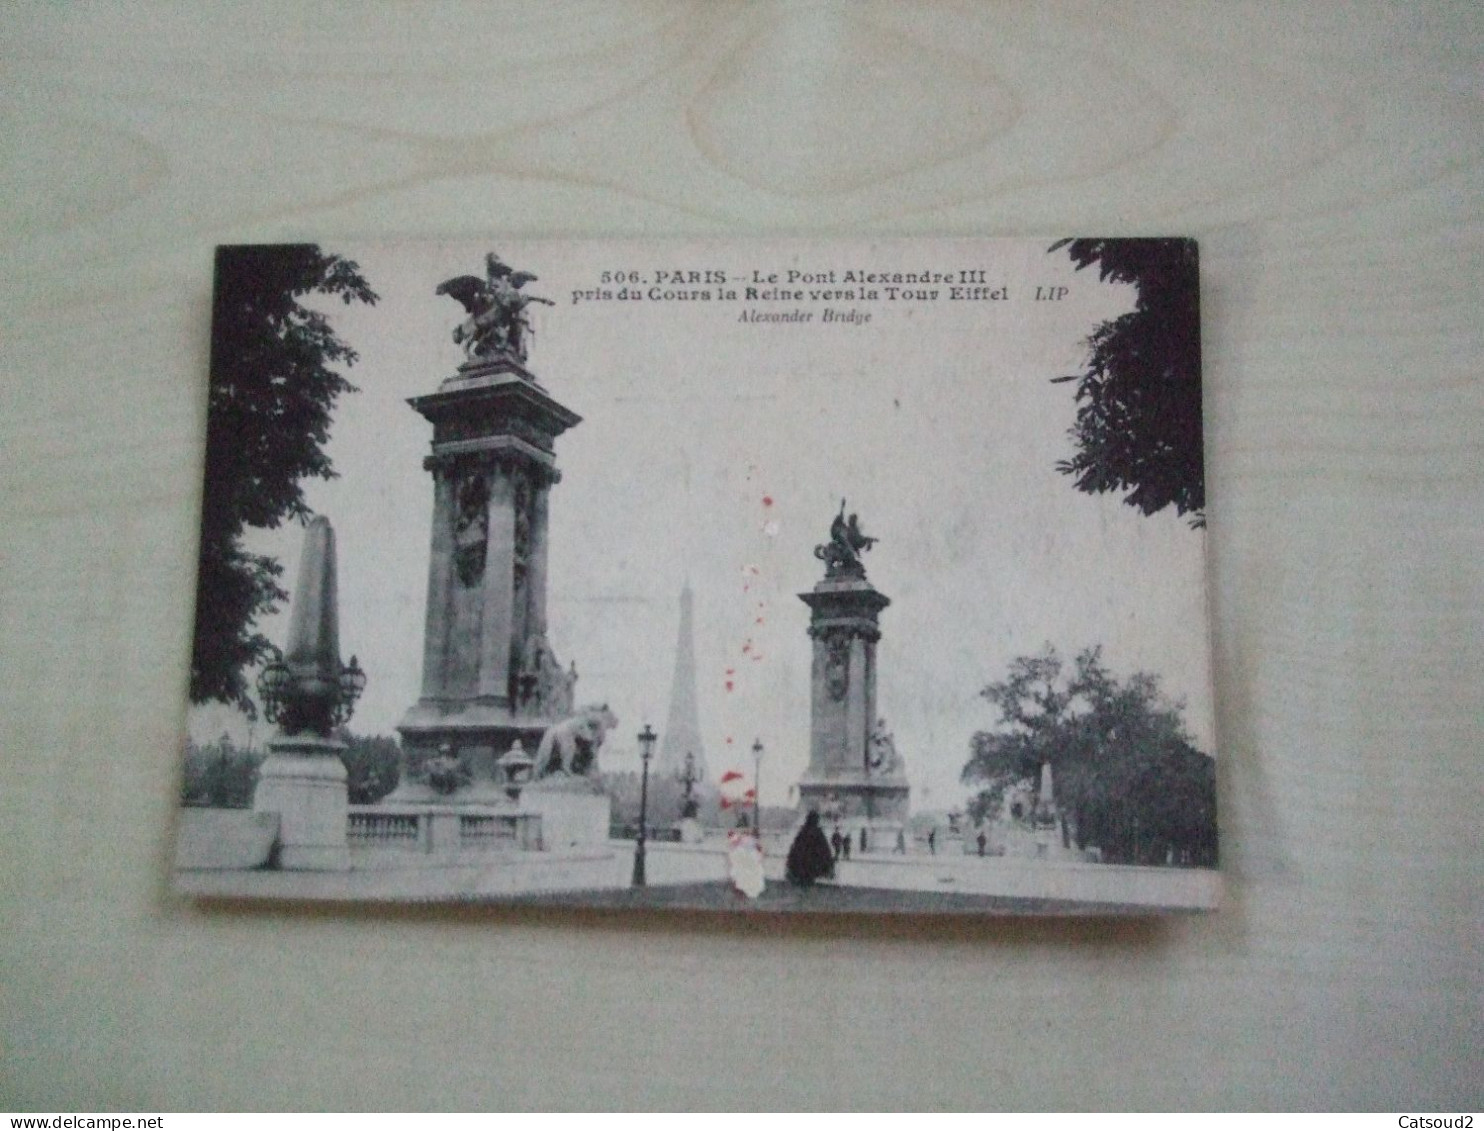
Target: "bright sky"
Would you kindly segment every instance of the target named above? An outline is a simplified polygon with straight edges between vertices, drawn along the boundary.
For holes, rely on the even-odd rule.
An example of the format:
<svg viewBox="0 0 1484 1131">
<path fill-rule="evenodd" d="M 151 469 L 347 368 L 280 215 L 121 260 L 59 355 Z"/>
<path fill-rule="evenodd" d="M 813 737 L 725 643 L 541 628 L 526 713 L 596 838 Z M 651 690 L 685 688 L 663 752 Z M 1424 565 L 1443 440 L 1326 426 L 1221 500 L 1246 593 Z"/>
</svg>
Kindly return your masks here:
<svg viewBox="0 0 1484 1131">
<path fill-rule="evenodd" d="M 349 375 L 360 391 L 341 400 L 329 449 L 340 479 L 307 484 L 308 503 L 337 529 L 342 653 L 357 655 L 370 680 L 351 726 L 360 733 L 389 733 L 418 695 L 433 485 L 421 466 L 432 428 L 404 401 L 435 390 L 463 358 L 449 336 L 464 312 L 433 288 L 453 274 L 481 274 L 486 250 L 541 277 L 526 288 L 558 304 L 531 307 L 536 328 L 529 364 L 545 388 L 585 420 L 556 442 L 563 481 L 552 491 L 549 598 L 552 643 L 562 662 L 577 662 L 579 702 L 607 700 L 621 720 L 600 758 L 605 769 L 637 768 L 634 733 L 666 722 L 682 583 L 694 587 L 699 712 L 711 773 L 750 768 L 753 738 L 763 739 L 762 799 L 781 805 L 808 760 L 810 647 L 807 609 L 797 596 L 822 575 L 814 555 L 843 496 L 879 544 L 865 557 L 870 580 L 893 601 L 881 616 L 878 702 L 905 760 L 915 809 L 950 809 L 969 793 L 958 781 L 972 734 L 995 720 L 979 689 L 1004 675 L 1011 658 L 1053 643 L 1066 655 L 1100 642 L 1115 674 L 1151 670 L 1177 699 L 1199 747 L 1213 750 L 1203 535 L 1170 513 L 1147 518 L 1112 497 L 1081 494 L 1053 465 L 1071 453 L 1072 387 L 1049 379 L 1076 370 L 1093 326 L 1132 307 L 1131 289 L 1103 283 L 1039 241 L 349 244 L 325 248 L 356 260 L 382 300 L 375 308 L 327 306 L 338 333 L 362 355 Z M 573 292 L 599 286 L 600 271 L 655 271 L 720 270 L 733 277 L 788 272 L 984 270 L 990 286 L 1009 285 L 1009 301 L 685 301 L 573 302 Z M 291 588 L 303 532 L 296 526 L 254 537 L 253 548 L 280 556 Z M 248 727 L 225 709 L 193 709 L 189 729 L 200 741 Z M 812 310 L 811 323 L 742 324 L 741 311 Z M 821 323 L 824 308 L 870 312 L 866 326 Z M 1032 301 L 1035 286 L 1069 288 L 1062 301 Z M 282 645 L 287 610 L 263 626 Z"/>
</svg>

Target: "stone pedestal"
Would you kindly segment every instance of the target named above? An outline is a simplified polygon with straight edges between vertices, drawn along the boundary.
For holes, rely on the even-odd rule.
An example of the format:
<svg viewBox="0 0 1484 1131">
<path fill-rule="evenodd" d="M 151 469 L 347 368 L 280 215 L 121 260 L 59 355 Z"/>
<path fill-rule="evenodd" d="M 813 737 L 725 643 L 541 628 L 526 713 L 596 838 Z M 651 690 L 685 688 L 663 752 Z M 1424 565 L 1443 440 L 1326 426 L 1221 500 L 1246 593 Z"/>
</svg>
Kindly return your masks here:
<svg viewBox="0 0 1484 1131">
<path fill-rule="evenodd" d="M 585 778 L 556 775 L 540 780 L 523 788 L 520 800 L 520 811 L 540 815 L 542 848 L 548 851 L 560 851 L 576 847 L 602 845 L 608 840 L 611 820 L 611 799 Z"/>
<path fill-rule="evenodd" d="M 416 768 L 445 748 L 466 767 L 470 783 L 454 800 L 494 800 L 506 784 L 497 763 L 517 740 L 533 752 L 548 726 L 571 715 L 575 673 L 561 669 L 546 638 L 546 594 L 549 491 L 560 478 L 553 449 L 555 438 L 581 418 L 553 399 L 521 364 L 507 357 L 464 364 L 432 394 L 408 402 L 433 425 L 432 453 L 423 462 L 435 481 L 420 698 L 399 724 L 405 754 L 403 782 L 392 801 L 432 801 L 417 781 Z"/>
<path fill-rule="evenodd" d="M 1016 859 L 1035 859 L 1066 862 L 1080 860 L 1083 856 L 1076 848 L 1065 844 L 1060 826 L 1037 825 L 1023 820 L 1006 819 L 993 824 L 987 829 L 988 849 L 991 854 Z M 965 852 L 977 851 L 972 847 L 966 847 Z"/>
<path fill-rule="evenodd" d="M 175 868 L 189 870 L 226 870 L 239 871 L 261 868 L 269 862 L 279 834 L 278 813 L 190 807 L 182 809 L 176 845 Z"/>
<path fill-rule="evenodd" d="M 894 847 L 896 831 L 907 822 L 910 789 L 895 755 L 884 765 L 873 757 L 872 738 L 876 717 L 876 644 L 880 637 L 878 614 L 891 603 L 863 575 L 822 580 L 809 592 L 799 595 L 812 611 L 809 633 L 814 642 L 811 681 L 811 744 L 809 765 L 798 783 L 800 809 L 819 809 L 828 829 L 837 823 L 853 830 L 859 847 L 859 830 L 866 827 L 869 850 L 876 851 L 875 838 L 886 835 Z"/>
<path fill-rule="evenodd" d="M 253 804 L 255 812 L 278 814 L 279 828 L 277 861 L 280 867 L 293 870 L 348 871 L 350 864 L 347 835 L 348 796 L 346 771 L 340 756 L 344 748 L 339 742 L 311 737 L 279 738 L 269 743 L 269 755 L 260 768 Z"/>
<path fill-rule="evenodd" d="M 837 832 L 850 843 L 851 858 L 866 854 L 875 856 L 906 854 L 913 849 L 908 825 L 904 821 L 858 816 L 842 816 L 837 820 L 832 819 L 827 808 L 820 808 L 823 818 L 822 826 L 828 837 Z"/>
</svg>

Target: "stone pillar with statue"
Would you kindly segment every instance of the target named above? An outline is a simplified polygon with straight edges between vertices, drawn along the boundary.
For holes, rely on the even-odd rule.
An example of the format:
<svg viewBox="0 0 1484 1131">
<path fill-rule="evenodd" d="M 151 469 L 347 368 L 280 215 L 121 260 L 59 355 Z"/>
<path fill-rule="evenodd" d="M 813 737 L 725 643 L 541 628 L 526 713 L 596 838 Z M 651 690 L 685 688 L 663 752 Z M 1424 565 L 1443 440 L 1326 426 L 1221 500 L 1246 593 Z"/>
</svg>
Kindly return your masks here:
<svg viewBox="0 0 1484 1131">
<path fill-rule="evenodd" d="M 548 638 L 546 601 L 550 492 L 562 477 L 556 466 L 555 439 L 582 419 L 548 393 L 527 366 L 530 331 L 526 310 L 532 302 L 551 303 L 521 290 L 535 275 L 513 270 L 492 253 L 486 259 L 486 279 L 465 274 L 442 283 L 436 293 L 456 298 L 469 315 L 452 333 L 467 358 L 434 392 L 408 401 L 433 427 L 431 452 L 423 463 L 434 485 L 421 695 L 398 726 L 404 749 L 403 781 L 387 802 L 509 806 L 517 799 L 528 809 L 539 782 L 553 775 L 572 779 L 579 793 L 594 794 L 589 776 L 610 717 L 605 707 L 575 708 L 576 666 L 561 664 Z"/>
<path fill-rule="evenodd" d="M 825 564 L 825 575 L 811 590 L 799 596 L 812 610 L 808 632 L 813 642 L 811 681 L 811 743 L 809 764 L 798 784 L 799 808 L 820 810 L 827 834 L 839 829 L 857 851 L 892 852 L 905 835 L 910 793 L 901 758 L 885 722 L 876 713 L 876 646 L 880 638 L 879 615 L 891 602 L 868 581 L 862 557 L 878 540 L 862 534 L 857 514 L 847 516 L 844 499 L 826 542 L 815 548 L 815 556 Z"/>
</svg>

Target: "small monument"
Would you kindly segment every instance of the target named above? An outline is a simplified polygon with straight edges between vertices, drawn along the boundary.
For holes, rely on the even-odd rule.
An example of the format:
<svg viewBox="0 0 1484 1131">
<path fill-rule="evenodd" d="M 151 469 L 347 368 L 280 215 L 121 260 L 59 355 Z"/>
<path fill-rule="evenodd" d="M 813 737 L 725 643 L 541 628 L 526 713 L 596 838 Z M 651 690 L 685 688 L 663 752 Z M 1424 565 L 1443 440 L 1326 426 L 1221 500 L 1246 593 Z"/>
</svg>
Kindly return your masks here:
<svg viewBox="0 0 1484 1131">
<path fill-rule="evenodd" d="M 347 839 L 347 773 L 341 757 L 345 746 L 333 737 L 336 728 L 348 720 L 366 681 L 355 659 L 343 666 L 339 654 L 335 543 L 332 529 L 327 518 L 318 515 L 308 525 L 291 612 L 288 641 L 283 658 L 265 667 L 257 684 L 269 723 L 277 723 L 280 733 L 268 743 L 269 754 L 261 767 L 253 804 L 255 812 L 279 814 L 278 866 L 287 869 L 343 871 L 350 867 Z"/>
<path fill-rule="evenodd" d="M 825 565 L 825 577 L 800 597 L 811 609 L 809 632 L 814 644 L 811 683 L 811 744 L 809 765 L 798 786 L 800 810 L 818 809 L 863 851 L 892 851 L 906 826 L 910 791 L 893 737 L 876 712 L 876 645 L 880 637 L 878 614 L 891 602 L 868 581 L 862 557 L 878 540 L 862 533 L 856 513 L 847 516 L 844 499 L 831 525 L 829 540 L 815 548 L 815 556 Z"/>
<path fill-rule="evenodd" d="M 679 829 L 681 842 L 690 844 L 699 843 L 705 838 L 699 820 L 700 803 L 695 796 L 695 788 L 700 779 L 695 756 L 692 752 L 687 752 L 683 766 L 675 775 L 675 779 L 680 785 L 683 791 L 679 811 Z"/>
<path fill-rule="evenodd" d="M 1081 852 L 1070 844 L 1065 819 L 1056 801 L 1052 764 L 1044 761 L 1035 779 L 1027 778 L 1011 783 L 1002 796 L 998 813 L 993 815 L 986 830 L 994 854 L 1013 858 L 1061 861 L 1074 861 L 1082 858 Z"/>
<path fill-rule="evenodd" d="M 1054 794 L 1052 763 L 1048 761 L 1041 764 L 1036 800 L 1031 819 L 1035 831 L 1038 857 L 1048 857 L 1061 854 L 1062 845 L 1060 816 Z"/>
<path fill-rule="evenodd" d="M 390 801 L 509 805 L 510 786 L 519 790 L 525 769 L 507 758 L 513 750 L 538 751 L 549 728 L 574 716 L 575 666 L 563 667 L 547 639 L 546 600 L 550 490 L 560 479 L 554 453 L 554 439 L 581 419 L 549 395 L 526 366 L 531 329 L 525 311 L 532 302 L 550 303 L 523 290 L 537 276 L 512 269 L 491 252 L 486 258 L 486 278 L 466 274 L 447 280 L 436 291 L 455 298 L 469 315 L 452 333 L 467 358 L 433 393 L 408 402 L 433 425 L 432 451 L 423 464 L 434 480 L 434 500 L 420 698 L 398 726 L 404 745 L 404 781 Z"/>
</svg>

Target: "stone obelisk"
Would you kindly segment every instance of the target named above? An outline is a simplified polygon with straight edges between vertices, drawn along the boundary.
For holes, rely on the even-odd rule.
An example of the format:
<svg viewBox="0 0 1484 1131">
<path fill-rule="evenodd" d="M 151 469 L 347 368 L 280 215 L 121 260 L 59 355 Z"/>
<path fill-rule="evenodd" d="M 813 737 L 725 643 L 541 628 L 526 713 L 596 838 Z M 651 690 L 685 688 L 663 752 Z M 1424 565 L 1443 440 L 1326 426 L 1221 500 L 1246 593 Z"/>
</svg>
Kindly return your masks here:
<svg viewBox="0 0 1484 1131">
<path fill-rule="evenodd" d="M 876 645 L 880 638 L 879 615 L 891 602 L 868 581 L 861 555 L 877 541 L 861 533 L 856 514 L 846 518 L 844 501 L 831 527 L 830 540 L 816 548 L 815 555 L 825 563 L 825 577 L 800 597 L 811 609 L 809 634 L 813 642 L 811 681 L 811 743 L 809 764 L 798 785 L 800 809 L 818 809 L 828 824 L 838 826 L 847 835 L 859 835 L 862 850 L 885 851 L 894 847 L 908 815 L 909 789 L 891 739 L 879 726 L 876 711 Z"/>
<path fill-rule="evenodd" d="M 270 741 L 254 795 L 253 810 L 279 814 L 277 862 L 281 868 L 304 870 L 346 870 L 350 867 L 347 839 L 347 774 L 341 757 L 345 745 L 333 737 L 335 726 L 345 720 L 359 688 L 345 679 L 350 670 L 342 667 L 339 652 L 334 531 L 325 517 L 317 516 L 308 525 L 291 610 L 288 639 L 282 661 L 268 666 L 258 684 L 270 720 L 279 724 L 279 734 Z"/>
<path fill-rule="evenodd" d="M 685 771 L 687 754 L 693 756 L 692 768 L 696 782 L 707 782 L 705 757 L 700 725 L 697 697 L 693 615 L 693 594 L 688 580 L 680 593 L 679 610 L 680 614 L 675 663 L 666 729 L 662 736 L 655 774 L 674 779 Z"/>
<path fill-rule="evenodd" d="M 404 774 L 394 799 L 506 803 L 504 769 L 517 742 L 529 756 L 550 724 L 571 715 L 575 669 L 563 669 L 548 642 L 546 603 L 550 491 L 559 480 L 553 441 L 582 418 L 550 396 L 526 365 L 524 306 L 538 300 L 518 289 L 535 276 L 512 271 L 493 254 L 487 258 L 488 280 L 460 275 L 437 288 L 463 303 L 471 316 L 453 334 L 468 359 L 431 394 L 410 399 L 411 406 L 433 425 L 431 452 L 423 464 L 433 477 L 434 496 L 420 697 L 398 726 L 404 744 Z M 466 783 L 455 789 L 435 788 L 419 778 L 419 767 L 436 757 L 459 764 Z"/>
</svg>

